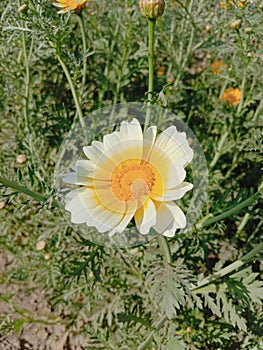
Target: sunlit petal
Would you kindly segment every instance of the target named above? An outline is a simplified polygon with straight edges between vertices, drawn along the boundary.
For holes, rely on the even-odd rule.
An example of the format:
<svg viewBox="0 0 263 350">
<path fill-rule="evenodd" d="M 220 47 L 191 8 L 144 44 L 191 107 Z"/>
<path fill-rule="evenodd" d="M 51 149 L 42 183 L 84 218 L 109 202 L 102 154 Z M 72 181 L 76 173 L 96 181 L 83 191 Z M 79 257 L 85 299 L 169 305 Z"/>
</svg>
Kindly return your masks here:
<svg viewBox="0 0 263 350">
<path fill-rule="evenodd" d="M 169 237 L 173 237 L 175 234 L 176 230 L 180 228 L 184 228 L 186 225 L 186 218 L 183 212 L 175 203 L 171 202 L 167 202 L 165 203 L 161 203 L 157 211 L 157 216 L 156 223 L 153 227 L 157 232 L 165 236 Z"/>
<path fill-rule="evenodd" d="M 138 140 L 138 141 L 143 139 L 143 136 L 141 126 L 137 119 L 134 118 L 130 123 L 129 123 L 125 121 L 121 123 L 120 130 L 120 139 L 125 140 L 128 142 L 130 141 L 128 140 Z"/>
<path fill-rule="evenodd" d="M 164 189 L 163 194 L 160 196 L 155 196 L 154 199 L 158 201 L 168 201 L 181 199 L 186 193 L 187 192 L 193 188 L 193 184 L 186 182 L 182 182 L 181 184 L 174 188 L 168 189 Z"/>
<path fill-rule="evenodd" d="M 161 149 L 170 160 L 175 162 L 179 165 L 185 166 L 190 163 L 193 157 L 193 152 L 188 143 L 185 132 L 178 132 L 175 126 L 171 126 L 164 131 L 157 137 L 155 145 L 158 149 Z"/>
<path fill-rule="evenodd" d="M 135 221 L 138 231 L 142 234 L 148 234 L 150 229 L 156 222 L 156 209 L 154 204 L 152 200 L 148 198 L 145 202 L 136 212 L 134 218 L 135 216 Z"/>
<path fill-rule="evenodd" d="M 86 222 L 88 218 L 89 213 L 90 209 L 94 207 L 95 204 L 96 206 L 97 201 L 93 191 L 89 189 L 83 188 L 79 188 L 81 189 L 74 190 L 70 192 L 69 193 L 66 197 L 66 199 L 67 205 L 66 203 L 65 209 L 71 212 L 71 219 L 72 223 L 74 223 L 78 224 Z"/>
<path fill-rule="evenodd" d="M 112 237 L 115 233 L 119 233 L 123 232 L 133 217 L 136 211 L 137 206 L 133 203 L 133 204 L 128 206 L 127 209 L 127 214 L 125 214 L 120 222 L 110 231 L 109 232 L 109 236 Z"/>
</svg>

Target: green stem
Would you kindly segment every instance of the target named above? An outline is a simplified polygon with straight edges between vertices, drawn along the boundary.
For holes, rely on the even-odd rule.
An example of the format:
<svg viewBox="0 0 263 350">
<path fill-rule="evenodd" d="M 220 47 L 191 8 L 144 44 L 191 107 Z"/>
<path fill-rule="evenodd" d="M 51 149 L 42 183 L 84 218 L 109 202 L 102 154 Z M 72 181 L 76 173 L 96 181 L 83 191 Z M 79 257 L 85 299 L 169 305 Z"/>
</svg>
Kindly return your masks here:
<svg viewBox="0 0 263 350">
<path fill-rule="evenodd" d="M 241 93 L 240 100 L 237 111 L 237 115 L 239 115 L 240 114 L 243 107 L 244 100 L 245 88 L 247 77 L 247 68 L 246 66 L 243 70 L 243 74 L 241 86 Z"/>
<path fill-rule="evenodd" d="M 258 106 L 256 110 L 252 119 L 253 122 L 257 121 L 258 117 L 262 111 L 263 107 L 263 97 L 260 101 Z"/>
<path fill-rule="evenodd" d="M 245 200 L 231 208 L 220 214 L 214 217 L 210 218 L 203 222 L 197 225 L 197 229 L 203 228 L 222 220 L 238 213 L 243 209 L 253 204 L 258 197 L 259 195 L 259 193 L 257 192 Z"/>
<path fill-rule="evenodd" d="M 158 238 L 159 245 L 164 257 L 165 257 L 165 259 L 170 265 L 172 262 L 172 257 L 170 247 L 166 237 L 161 235 L 159 235 Z"/>
<path fill-rule="evenodd" d="M 23 109 L 24 121 L 25 127 L 25 131 L 28 132 L 29 132 L 29 109 L 30 81 L 30 75 L 29 58 L 27 53 L 26 42 L 26 34 L 23 30 L 22 33 L 22 46 L 24 59 L 25 67 L 25 90 L 24 97 L 25 101 Z"/>
<path fill-rule="evenodd" d="M 145 121 L 144 130 L 144 132 L 150 123 L 150 119 L 151 113 L 150 106 L 152 102 L 153 98 L 154 80 L 154 34 L 156 22 L 156 19 L 148 19 L 148 60 L 149 70 L 148 75 L 149 73 L 148 82 L 148 88 L 147 101 L 148 99 L 146 115 Z"/>
<path fill-rule="evenodd" d="M 77 16 L 78 18 L 79 24 L 82 38 L 83 54 L 83 64 L 82 77 L 81 96 L 83 98 L 86 82 L 87 68 L 87 61 L 86 56 L 87 48 L 86 35 L 84 25 L 82 12 Z"/>
<path fill-rule="evenodd" d="M 210 164 L 210 169 L 212 169 L 214 167 L 221 156 L 222 154 L 222 150 L 224 146 L 224 144 L 229 134 L 230 133 L 226 130 L 219 140 L 217 150 L 213 158 L 213 159 Z"/>
<path fill-rule="evenodd" d="M 81 125 L 85 130 L 85 123 L 82 111 L 77 93 L 74 85 L 70 74 L 68 69 L 64 61 L 59 53 L 57 51 L 57 56 L 58 60 L 60 63 L 68 81 L 72 94 L 75 104 L 79 118 Z"/>
<path fill-rule="evenodd" d="M 207 286 L 213 284 L 219 279 L 220 279 L 225 276 L 228 275 L 248 262 L 256 256 L 259 252 L 263 250 L 263 241 L 262 243 L 258 245 L 240 259 L 238 260 L 226 267 L 217 272 L 208 278 L 205 278 L 201 284 L 197 287 L 193 288 L 191 291 L 196 293 L 200 293 L 206 291 Z"/>
<path fill-rule="evenodd" d="M 167 319 L 167 316 L 163 316 L 159 321 L 154 328 L 154 330 L 148 335 L 146 339 L 137 349 L 138 350 L 150 349 L 149 348 L 149 346 L 152 341 L 154 334 L 163 327 L 164 324 Z"/>
<path fill-rule="evenodd" d="M 0 183 L 2 183 L 2 184 L 28 196 L 38 201 L 43 202 L 47 201 L 50 198 L 41 194 L 31 190 L 26 187 L 20 185 L 12 181 L 1 176 L 0 177 Z M 58 202 L 54 200 L 51 204 L 55 207 L 59 207 L 59 206 Z"/>
<path fill-rule="evenodd" d="M 121 63 L 119 67 L 118 82 L 117 80 L 116 88 L 114 94 L 114 100 L 113 105 L 117 104 L 121 88 L 121 84 L 123 80 L 124 67 L 125 67 L 127 61 L 128 49 L 130 42 L 130 34 L 132 25 L 132 21 L 130 21 L 127 26 L 126 28 L 124 44 L 121 61 Z"/>
</svg>

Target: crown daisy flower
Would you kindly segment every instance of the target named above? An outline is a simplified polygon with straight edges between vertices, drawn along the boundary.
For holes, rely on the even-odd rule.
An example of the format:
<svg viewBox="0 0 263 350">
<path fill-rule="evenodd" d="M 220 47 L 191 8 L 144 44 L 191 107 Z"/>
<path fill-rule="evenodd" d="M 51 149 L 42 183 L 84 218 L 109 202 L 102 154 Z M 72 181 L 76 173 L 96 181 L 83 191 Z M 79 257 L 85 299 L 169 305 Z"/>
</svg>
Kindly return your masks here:
<svg viewBox="0 0 263 350">
<path fill-rule="evenodd" d="M 231 105 L 234 106 L 239 104 L 241 97 L 241 90 L 238 88 L 229 88 L 225 89 L 220 99 L 227 102 Z"/>
<path fill-rule="evenodd" d="M 110 237 L 117 233 L 123 232 L 131 220 L 134 218 L 137 229 L 141 234 L 148 234 L 152 227 L 157 233 L 170 237 L 174 236 L 177 229 L 184 228 L 186 224 L 186 217 L 175 201 L 183 197 L 185 193 L 193 188 L 192 184 L 184 181 L 186 174 L 185 168 L 191 161 L 193 157 L 193 152 L 188 143 L 185 132 L 178 132 L 175 126 L 171 126 L 157 136 L 157 126 L 150 126 L 143 135 L 140 123 L 135 117 L 131 122 L 122 122 L 119 131 L 103 136 L 103 142 L 93 141 L 91 146 L 82 147 L 87 159 L 78 160 L 72 172 L 67 174 L 63 180 L 64 182 L 81 186 L 70 191 L 66 196 L 66 204 L 65 209 L 71 213 L 71 222 L 77 224 L 86 223 L 89 227 L 94 227 L 101 233 L 108 232 Z"/>
<path fill-rule="evenodd" d="M 88 0 L 58 0 L 55 2 L 53 2 L 53 5 L 57 7 L 61 8 L 63 9 L 57 12 L 60 14 L 62 14 L 71 11 L 78 12 L 76 11 L 81 11 L 85 4 L 85 2 Z"/>
<path fill-rule="evenodd" d="M 210 69 L 216 74 L 221 74 L 222 70 L 221 69 L 226 67 L 227 66 L 224 62 L 220 61 L 215 61 L 210 65 Z"/>
</svg>

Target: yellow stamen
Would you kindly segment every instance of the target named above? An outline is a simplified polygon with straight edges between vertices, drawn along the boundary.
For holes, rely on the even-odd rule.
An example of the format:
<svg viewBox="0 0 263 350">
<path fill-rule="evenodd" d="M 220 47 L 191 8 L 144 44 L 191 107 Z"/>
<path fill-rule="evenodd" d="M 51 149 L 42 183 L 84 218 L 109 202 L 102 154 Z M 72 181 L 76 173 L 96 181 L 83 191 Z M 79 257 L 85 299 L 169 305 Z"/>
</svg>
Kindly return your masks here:
<svg viewBox="0 0 263 350">
<path fill-rule="evenodd" d="M 160 180 L 160 175 L 153 165 L 146 161 L 141 161 L 137 159 L 130 159 L 120 163 L 113 171 L 111 177 L 111 188 L 113 193 L 117 199 L 123 202 L 128 202 L 135 199 L 139 200 L 143 197 L 148 196 L 152 190 L 156 182 Z"/>
</svg>

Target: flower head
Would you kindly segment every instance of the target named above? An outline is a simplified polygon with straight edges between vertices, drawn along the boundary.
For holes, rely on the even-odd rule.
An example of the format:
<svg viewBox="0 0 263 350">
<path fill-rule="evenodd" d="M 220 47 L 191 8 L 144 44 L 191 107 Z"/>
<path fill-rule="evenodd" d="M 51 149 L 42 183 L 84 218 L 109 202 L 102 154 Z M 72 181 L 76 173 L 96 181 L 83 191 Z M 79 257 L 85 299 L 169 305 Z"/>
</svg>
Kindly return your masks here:
<svg viewBox="0 0 263 350">
<path fill-rule="evenodd" d="M 73 11 L 76 12 L 82 10 L 83 6 L 84 8 L 85 2 L 88 0 L 58 0 L 55 2 L 53 2 L 53 5 L 57 7 L 62 8 L 58 13 L 65 13 L 69 11 Z"/>
<path fill-rule="evenodd" d="M 235 6 L 235 5 L 239 7 L 243 7 L 244 5 L 247 1 L 237 1 L 229 0 L 226 2 L 223 1 L 219 2 L 219 6 L 222 8 L 227 8 L 229 6 Z"/>
<path fill-rule="evenodd" d="M 226 64 L 224 62 L 220 61 L 216 61 L 214 62 L 210 65 L 210 69 L 216 74 L 220 74 L 221 72 L 221 68 L 227 67 L 226 66 Z"/>
<path fill-rule="evenodd" d="M 146 17 L 151 19 L 155 19 L 161 16 L 162 16 L 163 13 L 165 8 L 165 1 L 163 0 L 140 0 L 139 4 L 141 11 L 142 15 Z"/>
<path fill-rule="evenodd" d="M 186 192 L 192 189 L 193 185 L 183 181 L 186 175 L 185 166 L 190 163 L 193 157 L 193 152 L 188 143 L 185 132 L 178 132 L 175 126 L 171 126 L 157 136 L 157 126 L 150 126 L 143 135 L 141 127 L 138 120 L 134 118 L 131 122 L 121 122 L 120 130 L 104 136 L 103 142 L 93 141 L 91 146 L 86 146 L 82 149 L 88 159 L 78 160 L 72 172 L 66 175 L 64 182 L 82 186 L 69 192 L 66 196 L 66 205 L 65 209 L 71 212 L 71 222 L 76 223 L 85 223 L 89 226 L 95 227 L 100 233 L 108 232 L 109 236 L 123 232 L 133 217 L 138 231 L 142 234 L 148 234 L 151 227 L 157 232 L 169 237 L 174 236 L 176 229 L 186 227 L 186 219 L 184 214 L 174 201 L 183 197 Z"/>
<path fill-rule="evenodd" d="M 228 88 L 226 89 L 225 89 L 220 99 L 229 103 L 230 105 L 235 106 L 235 105 L 239 104 L 241 96 L 241 90 L 238 88 Z"/>
</svg>

